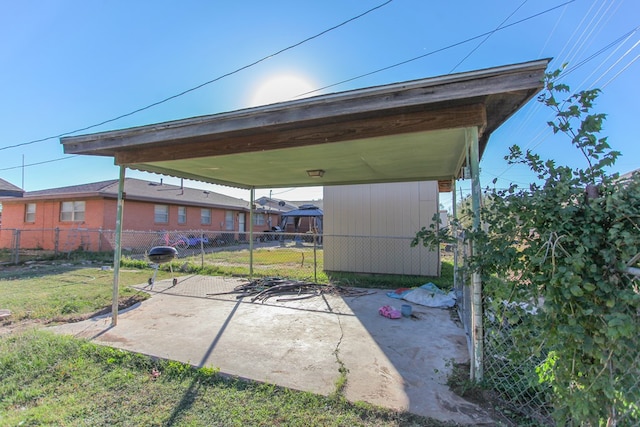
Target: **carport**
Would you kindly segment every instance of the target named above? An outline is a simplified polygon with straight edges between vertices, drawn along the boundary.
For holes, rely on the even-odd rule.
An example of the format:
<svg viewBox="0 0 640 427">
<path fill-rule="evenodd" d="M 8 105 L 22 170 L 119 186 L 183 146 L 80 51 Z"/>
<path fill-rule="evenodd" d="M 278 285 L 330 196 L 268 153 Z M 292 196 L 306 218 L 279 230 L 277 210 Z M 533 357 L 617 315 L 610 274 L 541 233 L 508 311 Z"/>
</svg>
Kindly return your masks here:
<svg viewBox="0 0 640 427">
<path fill-rule="evenodd" d="M 253 108 L 126 129 L 61 138 L 65 153 L 113 157 L 120 170 L 116 248 L 114 258 L 114 279 L 112 325 L 117 325 L 117 305 L 124 176 L 127 168 L 251 190 L 251 207 L 255 197 L 255 189 L 437 180 L 441 191 L 452 191 L 458 178 L 471 176 L 473 209 L 476 213 L 475 226 L 479 226 L 480 183 L 479 178 L 479 162 L 492 132 L 541 90 L 548 59 L 330 94 Z M 472 338 L 476 352 L 473 358 L 478 368 L 482 350 L 481 284 L 479 275 L 474 275 L 472 282 L 473 305 Z M 249 233 L 253 233 L 253 221 L 251 217 Z"/>
</svg>

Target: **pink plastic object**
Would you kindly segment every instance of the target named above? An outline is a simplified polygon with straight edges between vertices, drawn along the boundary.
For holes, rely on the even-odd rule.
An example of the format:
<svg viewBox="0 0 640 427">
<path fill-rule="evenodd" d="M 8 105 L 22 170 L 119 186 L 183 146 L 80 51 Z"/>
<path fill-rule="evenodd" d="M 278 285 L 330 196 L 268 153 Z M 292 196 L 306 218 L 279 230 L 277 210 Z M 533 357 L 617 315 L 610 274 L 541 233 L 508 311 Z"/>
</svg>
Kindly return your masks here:
<svg viewBox="0 0 640 427">
<path fill-rule="evenodd" d="M 401 312 L 394 308 L 394 307 L 387 305 L 386 305 L 379 308 L 379 314 L 390 319 L 398 319 L 402 317 Z"/>
</svg>

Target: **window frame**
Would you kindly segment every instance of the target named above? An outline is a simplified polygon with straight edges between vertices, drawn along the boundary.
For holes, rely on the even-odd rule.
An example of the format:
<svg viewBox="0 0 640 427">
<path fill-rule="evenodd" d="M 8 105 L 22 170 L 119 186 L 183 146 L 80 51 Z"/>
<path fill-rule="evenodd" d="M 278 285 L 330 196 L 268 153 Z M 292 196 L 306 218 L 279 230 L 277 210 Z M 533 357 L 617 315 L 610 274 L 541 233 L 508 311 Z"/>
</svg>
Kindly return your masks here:
<svg viewBox="0 0 640 427">
<path fill-rule="evenodd" d="M 62 201 L 60 204 L 60 217 L 59 215 L 60 222 L 85 222 L 86 205 L 85 201 L 76 200 L 74 201 Z"/>
<path fill-rule="evenodd" d="M 29 202 L 31 203 L 25 203 L 25 209 L 24 222 L 27 223 L 35 223 L 36 221 L 37 204 L 35 203 Z M 32 212 L 30 208 L 30 207 L 33 207 Z"/>
<path fill-rule="evenodd" d="M 155 204 L 154 207 L 154 223 L 157 224 L 168 224 L 169 222 L 169 205 L 165 204 Z M 159 208 L 163 208 L 164 212 L 159 212 Z"/>
<path fill-rule="evenodd" d="M 225 230 L 228 231 L 234 231 L 235 227 L 235 224 L 234 211 L 225 211 Z"/>
<path fill-rule="evenodd" d="M 187 210 L 186 206 L 177 206 L 178 212 L 177 220 L 178 218 L 178 224 L 186 224 L 187 222 Z"/>
<path fill-rule="evenodd" d="M 201 208 L 200 219 L 201 225 L 211 225 L 212 222 L 211 209 L 207 208 Z"/>
<path fill-rule="evenodd" d="M 266 214 L 264 213 L 254 213 L 253 218 L 253 219 L 254 226 L 262 226 L 266 225 Z"/>
</svg>

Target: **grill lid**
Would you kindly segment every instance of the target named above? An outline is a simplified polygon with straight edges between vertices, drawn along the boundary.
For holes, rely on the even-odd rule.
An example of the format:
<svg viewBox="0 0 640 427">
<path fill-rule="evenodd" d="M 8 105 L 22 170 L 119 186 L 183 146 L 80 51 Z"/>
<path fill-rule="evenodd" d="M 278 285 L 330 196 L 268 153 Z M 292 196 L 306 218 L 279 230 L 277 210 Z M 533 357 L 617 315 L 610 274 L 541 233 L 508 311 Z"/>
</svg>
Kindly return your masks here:
<svg viewBox="0 0 640 427">
<path fill-rule="evenodd" d="M 152 248 L 149 252 L 148 257 L 152 262 L 157 263 L 164 263 L 169 262 L 173 259 L 177 257 L 177 251 L 174 247 L 168 246 L 158 246 Z"/>
</svg>

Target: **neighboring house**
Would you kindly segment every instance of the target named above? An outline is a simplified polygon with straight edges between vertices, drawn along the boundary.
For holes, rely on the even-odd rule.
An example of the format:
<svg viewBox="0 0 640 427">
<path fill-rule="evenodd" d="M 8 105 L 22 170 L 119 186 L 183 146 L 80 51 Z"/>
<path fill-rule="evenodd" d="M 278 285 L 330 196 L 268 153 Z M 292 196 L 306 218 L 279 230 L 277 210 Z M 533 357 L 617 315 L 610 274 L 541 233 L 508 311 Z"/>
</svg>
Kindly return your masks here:
<svg viewBox="0 0 640 427">
<path fill-rule="evenodd" d="M 272 230 L 276 227 L 279 227 L 281 219 L 280 215 L 285 212 L 291 211 L 298 208 L 293 202 L 289 202 L 281 199 L 277 199 L 264 196 L 255 200 L 256 211 L 262 214 L 258 217 L 254 212 L 254 231 L 258 232 Z"/>
<path fill-rule="evenodd" d="M 99 182 L 23 193 L 21 197 L 3 198 L 4 231 L 0 236 L 0 247 L 11 247 L 13 236 L 9 229 L 21 229 L 20 246 L 27 248 L 56 249 L 53 242 L 65 239 L 53 237 L 53 233 L 80 232 L 90 230 L 114 230 L 116 226 L 118 179 Z M 122 230 L 151 231 L 150 238 L 155 238 L 161 230 L 181 231 L 201 230 L 215 234 L 237 235 L 241 240 L 249 229 L 249 202 L 210 191 L 154 182 L 128 178 L 124 182 L 125 199 Z M 108 247 L 96 237 L 80 239 L 76 247 L 81 246 L 86 250 L 112 249 L 112 242 L 108 242 Z M 279 223 L 279 210 L 267 212 L 264 208 L 256 206 L 254 213 L 254 223 L 265 223 L 270 215 L 275 223 Z M 256 230 L 262 230 L 261 225 L 256 225 Z"/>
<path fill-rule="evenodd" d="M 339 271 L 364 273 L 433 276 L 440 276 L 440 251 L 431 251 L 422 245 L 411 248 L 410 241 L 422 227 L 429 227 L 435 214 L 439 213 L 439 189 L 437 181 L 333 186 L 324 187 L 323 205 L 324 209 L 324 269 L 328 271 Z"/>
<path fill-rule="evenodd" d="M 12 184 L 7 181 L 0 178 L 0 229 L 2 226 L 2 199 L 8 197 L 21 197 L 24 192 L 22 189 Z"/>
<path fill-rule="evenodd" d="M 21 197 L 24 192 L 22 189 L 12 184 L 7 181 L 0 178 L 0 197 Z"/>
</svg>

